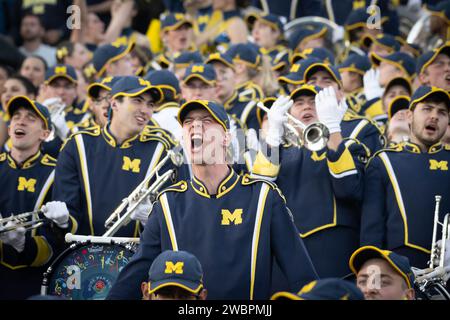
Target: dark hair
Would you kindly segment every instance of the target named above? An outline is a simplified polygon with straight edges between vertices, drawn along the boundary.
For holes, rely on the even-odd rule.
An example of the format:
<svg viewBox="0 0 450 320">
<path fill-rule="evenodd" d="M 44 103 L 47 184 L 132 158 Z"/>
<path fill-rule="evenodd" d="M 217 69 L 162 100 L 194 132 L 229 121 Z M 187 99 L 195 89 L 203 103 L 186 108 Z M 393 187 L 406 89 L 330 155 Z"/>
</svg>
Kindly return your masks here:
<svg viewBox="0 0 450 320">
<path fill-rule="evenodd" d="M 45 29 L 45 25 L 43 20 L 41 16 L 39 15 L 37 15 L 31 12 L 26 12 L 22 15 L 21 19 L 21 23 L 25 18 L 30 16 L 31 17 L 36 17 L 34 18 L 38 19 L 40 26 Z"/>
<path fill-rule="evenodd" d="M 40 60 L 44 65 L 44 69 L 46 70 L 48 69 L 48 65 L 45 59 L 42 57 L 38 55 L 31 55 L 27 57 L 26 57 L 22 63 L 22 66 L 26 60 L 30 58 L 34 58 Z"/>
<path fill-rule="evenodd" d="M 8 78 L 10 79 L 7 80 L 14 79 L 22 83 L 23 87 L 24 86 L 27 93 L 28 94 L 32 94 L 35 96 L 36 96 L 38 92 L 37 89 L 29 79 L 19 74 L 15 74 Z"/>
<path fill-rule="evenodd" d="M 0 69 L 3 69 L 6 73 L 8 78 L 13 74 L 14 70 L 9 66 L 4 64 L 0 64 Z"/>
</svg>

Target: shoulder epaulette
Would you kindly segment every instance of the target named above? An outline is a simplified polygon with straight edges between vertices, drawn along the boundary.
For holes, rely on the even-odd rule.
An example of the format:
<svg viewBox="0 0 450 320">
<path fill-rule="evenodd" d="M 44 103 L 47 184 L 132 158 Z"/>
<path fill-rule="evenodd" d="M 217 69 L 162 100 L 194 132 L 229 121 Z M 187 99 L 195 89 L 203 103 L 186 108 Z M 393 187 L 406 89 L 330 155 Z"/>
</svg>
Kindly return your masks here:
<svg viewBox="0 0 450 320">
<path fill-rule="evenodd" d="M 275 183 L 272 182 L 262 178 L 258 178 L 250 177 L 250 175 L 249 174 L 245 174 L 242 179 L 242 185 L 250 185 L 256 183 L 264 183 L 271 187 L 271 189 L 277 191 L 278 193 L 285 203 L 286 203 L 286 199 L 282 192 Z"/>
<path fill-rule="evenodd" d="M 254 89 L 252 88 L 247 88 L 247 89 L 239 93 L 238 97 L 238 101 L 241 102 L 247 102 L 251 100 L 255 99 L 256 95 L 256 93 Z"/>
<path fill-rule="evenodd" d="M 369 165 L 371 161 L 382 153 L 391 152 L 401 152 L 403 149 L 403 144 L 401 143 L 397 144 L 395 144 L 390 146 L 386 148 L 381 149 L 375 152 L 371 158 L 369 160 L 367 164 L 367 166 Z"/>
<path fill-rule="evenodd" d="M 57 160 L 49 155 L 47 154 L 46 154 L 42 157 L 41 162 L 43 165 L 52 166 L 56 166 L 57 164 Z"/>
<path fill-rule="evenodd" d="M 4 152 L 0 154 L 0 162 L 2 162 L 6 160 L 7 156 L 8 155 Z"/>
<path fill-rule="evenodd" d="M 140 140 L 141 142 L 145 142 L 153 140 L 155 140 L 163 143 L 166 148 L 166 149 L 170 149 L 177 144 L 174 140 L 172 136 L 168 131 L 164 129 L 159 127 L 155 127 L 147 126 L 142 132 L 140 136 Z"/>
<path fill-rule="evenodd" d="M 101 130 L 100 126 L 92 126 L 94 127 L 84 128 L 83 129 L 71 134 L 67 139 L 65 139 L 60 149 L 60 151 L 62 151 L 67 143 L 68 143 L 68 141 L 72 140 L 73 137 L 77 135 L 84 134 L 92 136 L 98 136 L 101 134 Z"/>
<path fill-rule="evenodd" d="M 444 144 L 444 149 L 448 151 L 450 151 L 450 144 Z"/>
<path fill-rule="evenodd" d="M 160 192 L 157 198 L 159 199 L 159 198 L 163 193 L 170 192 L 186 192 L 188 189 L 188 183 L 184 180 L 182 180 L 177 183 L 166 188 Z"/>
</svg>

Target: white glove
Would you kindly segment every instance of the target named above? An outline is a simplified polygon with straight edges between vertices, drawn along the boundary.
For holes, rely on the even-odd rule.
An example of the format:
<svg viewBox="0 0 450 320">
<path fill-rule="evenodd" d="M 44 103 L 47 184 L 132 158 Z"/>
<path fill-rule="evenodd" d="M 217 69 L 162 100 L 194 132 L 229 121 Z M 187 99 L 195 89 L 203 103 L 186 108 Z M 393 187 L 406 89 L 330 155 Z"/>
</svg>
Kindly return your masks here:
<svg viewBox="0 0 450 320">
<path fill-rule="evenodd" d="M 65 119 L 65 115 L 66 115 L 64 111 L 65 105 L 60 98 L 52 98 L 44 100 L 43 104 L 49 109 L 51 116 L 51 120 L 55 128 L 56 134 L 62 139 L 60 140 L 65 140 L 68 135 L 70 131 L 69 127 L 68 127 Z"/>
<path fill-rule="evenodd" d="M 384 91 L 384 89 L 380 87 L 379 80 L 380 74 L 379 69 L 370 69 L 365 73 L 363 78 L 364 88 L 364 92 L 367 101 L 372 100 L 372 99 L 381 97 Z"/>
<path fill-rule="evenodd" d="M 341 131 L 340 124 L 347 109 L 348 108 L 344 97 L 339 104 L 336 97 L 336 93 L 333 87 L 327 87 L 319 92 L 315 97 L 315 102 L 316 110 L 318 117 L 319 121 L 326 126 L 329 130 L 330 134 Z"/>
<path fill-rule="evenodd" d="M 51 201 L 53 202 L 48 202 L 43 206 L 42 206 L 41 210 L 44 214 L 45 217 L 51 220 L 56 223 L 58 227 L 64 229 L 68 227 L 69 213 L 65 202 L 57 201 Z"/>
<path fill-rule="evenodd" d="M 146 199 L 139 204 L 137 206 L 133 212 L 131 213 L 130 218 L 133 220 L 139 221 L 144 227 L 152 210 L 153 206 L 153 205 L 148 197 Z M 128 205 L 131 206 L 135 204 L 132 202 Z"/>
<path fill-rule="evenodd" d="M 275 101 L 267 114 L 268 118 L 268 130 L 266 138 L 266 142 L 270 145 L 274 147 L 278 147 L 281 143 L 284 130 L 284 123 L 287 123 L 288 119 L 287 114 L 288 110 L 292 107 L 293 103 L 289 96 L 279 96 Z"/>
<path fill-rule="evenodd" d="M 246 144 L 247 150 L 253 150 L 258 151 L 259 147 L 259 143 L 256 131 L 256 130 L 251 128 L 247 130 L 246 137 Z"/>
<path fill-rule="evenodd" d="M 0 241 L 4 244 L 10 245 L 11 246 L 19 253 L 20 253 L 24 250 L 25 242 L 25 236 L 26 230 L 24 227 L 20 227 L 13 231 L 6 232 L 2 234 L 0 234 Z M 7 228 L 16 225 L 15 221 L 10 221 L 3 227 Z"/>
</svg>

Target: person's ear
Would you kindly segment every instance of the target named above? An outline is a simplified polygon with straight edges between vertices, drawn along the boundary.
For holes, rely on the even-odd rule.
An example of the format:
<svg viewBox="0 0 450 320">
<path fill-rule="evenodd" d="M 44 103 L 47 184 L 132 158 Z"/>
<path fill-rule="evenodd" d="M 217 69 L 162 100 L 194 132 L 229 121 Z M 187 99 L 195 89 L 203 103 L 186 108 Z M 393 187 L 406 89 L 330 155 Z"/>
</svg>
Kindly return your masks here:
<svg viewBox="0 0 450 320">
<path fill-rule="evenodd" d="M 206 300 L 207 296 L 207 288 L 206 290 L 205 288 L 201 290 L 198 296 L 199 298 L 199 300 Z"/>
<path fill-rule="evenodd" d="M 142 300 L 150 300 L 150 296 L 148 288 L 148 283 L 146 282 L 142 282 L 141 284 Z"/>
<path fill-rule="evenodd" d="M 430 81 L 429 77 L 429 73 L 425 70 L 424 72 L 420 73 L 418 77 L 419 81 L 422 85 L 429 85 Z"/>
<path fill-rule="evenodd" d="M 415 300 L 415 293 L 414 289 L 410 288 L 406 290 L 405 291 L 404 300 Z"/>
<path fill-rule="evenodd" d="M 44 129 L 41 133 L 40 139 L 42 142 L 46 140 L 49 136 L 50 134 L 50 130 L 45 129 L 45 131 Z"/>
</svg>

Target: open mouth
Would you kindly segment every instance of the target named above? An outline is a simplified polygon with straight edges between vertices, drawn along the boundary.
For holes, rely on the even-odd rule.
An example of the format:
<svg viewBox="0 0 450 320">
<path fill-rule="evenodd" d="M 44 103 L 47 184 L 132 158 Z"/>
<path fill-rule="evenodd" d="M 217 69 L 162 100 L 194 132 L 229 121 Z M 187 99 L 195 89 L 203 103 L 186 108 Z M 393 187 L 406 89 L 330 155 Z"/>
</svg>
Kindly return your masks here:
<svg viewBox="0 0 450 320">
<path fill-rule="evenodd" d="M 448 74 L 445 76 L 445 80 L 448 82 L 450 82 L 450 74 Z"/>
<path fill-rule="evenodd" d="M 308 113 L 307 113 L 303 115 L 302 114 L 301 121 L 304 122 L 308 122 L 312 120 L 314 118 L 312 114 Z"/>
<path fill-rule="evenodd" d="M 191 137 L 191 149 L 193 152 L 197 152 L 201 150 L 203 142 L 203 137 L 199 134 L 192 134 Z"/>
<path fill-rule="evenodd" d="M 26 135 L 26 132 L 22 129 L 15 129 L 14 134 L 16 137 L 20 138 Z"/>
<path fill-rule="evenodd" d="M 425 128 L 426 132 L 430 134 L 434 134 L 437 130 L 437 126 L 433 124 L 428 124 L 430 125 L 426 125 Z"/>
</svg>

